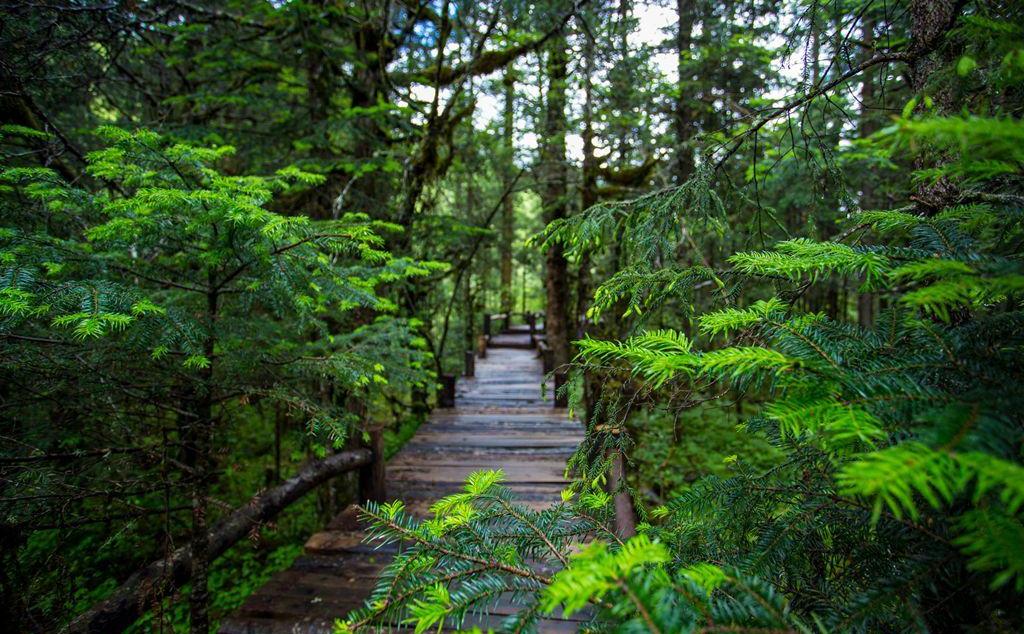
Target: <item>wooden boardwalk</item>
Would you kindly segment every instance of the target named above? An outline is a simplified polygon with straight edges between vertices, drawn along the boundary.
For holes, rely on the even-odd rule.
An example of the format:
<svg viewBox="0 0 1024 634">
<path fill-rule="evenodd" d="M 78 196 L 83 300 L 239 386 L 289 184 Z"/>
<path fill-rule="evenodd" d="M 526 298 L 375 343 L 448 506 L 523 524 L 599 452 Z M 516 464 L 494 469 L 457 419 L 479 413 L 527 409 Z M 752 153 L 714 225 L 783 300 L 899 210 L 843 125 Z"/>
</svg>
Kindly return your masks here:
<svg viewBox="0 0 1024 634">
<path fill-rule="evenodd" d="M 584 436 L 580 425 L 567 419 L 566 410 L 553 408 L 549 384 L 547 401 L 541 396 L 542 365 L 530 345 L 529 331 L 513 330 L 494 337 L 486 359 L 477 359 L 475 377 L 458 381 L 455 408 L 437 409 L 414 437 L 387 465 L 387 497 L 402 499 L 412 513 L 425 516 L 432 501 L 460 490 L 468 473 L 483 469 L 503 469 L 507 485 L 526 503 L 540 509 L 558 500 L 564 484 L 563 473 L 566 460 Z M 334 620 L 361 606 L 374 584 L 378 573 L 390 559 L 394 550 L 375 550 L 362 542 L 363 536 L 351 511 L 339 515 L 325 530 L 309 538 L 303 555 L 289 569 L 275 575 L 220 627 L 221 634 L 330 634 Z M 516 611 L 513 605 L 499 605 L 490 618 L 472 620 L 484 630 L 497 627 L 503 617 Z M 542 632 L 574 632 L 580 623 L 570 621 L 547 621 L 541 624 Z"/>
</svg>

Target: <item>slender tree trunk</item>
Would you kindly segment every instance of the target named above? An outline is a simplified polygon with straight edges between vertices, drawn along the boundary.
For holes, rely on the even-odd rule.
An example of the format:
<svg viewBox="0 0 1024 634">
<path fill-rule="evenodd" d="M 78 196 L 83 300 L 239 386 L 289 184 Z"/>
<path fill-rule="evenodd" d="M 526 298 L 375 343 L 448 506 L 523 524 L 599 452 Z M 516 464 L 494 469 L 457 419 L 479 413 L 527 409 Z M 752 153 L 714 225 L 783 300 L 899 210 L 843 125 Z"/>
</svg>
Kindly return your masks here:
<svg viewBox="0 0 1024 634">
<path fill-rule="evenodd" d="M 202 463 L 206 462 L 210 449 L 208 416 L 197 410 L 200 419 L 194 422 L 199 427 L 194 435 L 195 450 L 198 455 L 194 476 L 197 480 L 192 489 L 192 520 L 190 545 L 194 555 L 191 560 L 191 572 L 192 584 L 189 596 L 190 633 L 195 634 L 209 634 L 209 620 L 208 609 L 209 601 L 208 572 L 209 568 L 207 519 L 208 471 Z"/>
<path fill-rule="evenodd" d="M 553 37 L 548 47 L 545 72 L 549 82 L 545 106 L 544 139 L 541 151 L 541 179 L 544 183 L 541 192 L 545 223 L 566 217 L 567 211 L 566 117 L 565 112 L 568 56 L 566 49 L 567 44 L 564 35 Z M 546 333 L 556 367 L 568 363 L 570 356 L 568 338 L 568 265 L 562 246 L 557 244 L 549 247 L 546 254 L 546 290 L 547 300 L 545 322 Z"/>
<path fill-rule="evenodd" d="M 507 195 L 503 204 L 501 219 L 500 244 L 500 300 L 502 312 L 509 313 L 513 312 L 512 277 L 512 270 L 514 231 L 514 196 Z M 506 153 L 505 186 L 509 187 L 514 176 L 515 167 L 514 160 L 514 93 L 515 89 L 514 72 L 511 68 L 506 68 L 503 79 L 504 95 L 504 148 Z"/>
<path fill-rule="evenodd" d="M 590 37 L 586 37 L 584 47 L 584 97 L 582 142 L 583 150 L 581 200 L 581 208 L 585 210 L 598 203 L 597 182 L 598 159 L 595 155 L 593 116 L 593 84 L 592 80 L 594 69 L 595 43 Z M 590 292 L 590 271 L 591 261 L 589 253 L 583 253 L 580 258 L 577 281 L 575 313 L 577 324 L 585 324 Z M 582 332 L 577 332 L 578 337 Z M 586 327 L 580 327 L 581 331 Z"/>
<path fill-rule="evenodd" d="M 869 72 L 864 74 L 860 94 L 860 99 L 862 108 L 859 123 L 859 132 L 861 137 L 865 138 L 871 136 L 877 129 L 877 122 L 872 109 L 875 105 L 874 84 L 874 74 Z M 867 292 L 860 292 L 857 298 L 857 312 L 859 325 L 868 329 L 873 325 L 875 318 L 875 299 L 874 294 Z M 866 60 L 873 54 L 875 20 L 870 15 L 865 17 L 862 29 L 863 33 L 862 38 L 864 45 L 864 56 Z M 874 204 L 874 180 L 869 174 L 863 181 L 861 190 L 860 205 L 861 209 L 870 209 Z"/>
<path fill-rule="evenodd" d="M 207 321 L 209 330 L 204 345 L 204 353 L 207 359 L 207 366 L 200 371 L 200 391 L 197 395 L 192 440 L 192 465 L 194 483 L 192 489 L 191 564 L 192 587 L 189 596 L 190 630 L 191 634 L 208 634 L 210 625 L 208 612 L 209 604 L 208 574 L 209 568 L 209 538 L 207 521 L 210 478 L 212 471 L 213 427 L 213 385 L 215 334 L 219 297 L 211 274 L 207 296 Z"/>
<path fill-rule="evenodd" d="M 676 37 L 677 54 L 678 84 L 679 94 L 676 101 L 673 121 L 675 129 L 677 143 L 675 160 L 676 164 L 675 172 L 677 183 L 681 184 L 689 178 L 694 168 L 694 152 L 690 144 L 694 135 L 696 122 L 689 93 L 692 89 L 690 65 L 694 23 L 695 19 L 694 0 L 677 0 L 678 26 Z"/>
<path fill-rule="evenodd" d="M 464 336 L 464 350 L 474 350 L 474 339 L 476 315 L 474 309 L 474 299 L 472 291 L 472 282 L 474 274 L 475 257 L 467 263 L 466 273 L 463 280 L 463 305 L 466 317 Z M 465 193 L 467 211 L 472 218 L 476 208 L 476 197 L 475 184 L 471 175 L 467 175 Z"/>
<path fill-rule="evenodd" d="M 636 515 L 631 498 L 627 492 L 617 490 L 625 486 L 626 477 L 625 462 L 622 454 L 616 451 L 611 458 L 612 462 L 609 473 L 608 486 L 610 491 L 614 493 L 613 503 L 615 512 L 614 523 L 615 533 L 622 539 L 628 539 L 636 535 Z"/>
<path fill-rule="evenodd" d="M 465 317 L 464 340 L 463 339 L 464 350 L 474 350 L 476 346 L 475 343 L 475 323 L 477 318 L 474 303 L 474 297 L 472 291 L 472 283 L 473 275 L 470 269 L 463 281 L 463 309 L 465 313 Z"/>
</svg>

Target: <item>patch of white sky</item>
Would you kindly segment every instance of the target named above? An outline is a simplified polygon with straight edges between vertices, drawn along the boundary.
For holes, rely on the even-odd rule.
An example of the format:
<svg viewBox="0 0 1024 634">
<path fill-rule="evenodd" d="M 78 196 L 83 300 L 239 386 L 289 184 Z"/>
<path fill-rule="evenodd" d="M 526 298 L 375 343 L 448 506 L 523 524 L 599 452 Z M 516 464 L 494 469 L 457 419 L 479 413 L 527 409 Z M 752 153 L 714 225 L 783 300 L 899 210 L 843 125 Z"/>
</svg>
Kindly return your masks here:
<svg viewBox="0 0 1024 634">
<path fill-rule="evenodd" d="M 629 44 L 637 49 L 646 48 L 652 51 L 650 58 L 654 67 L 668 83 L 678 80 L 678 57 L 671 45 L 665 46 L 673 37 L 678 18 L 674 3 L 642 0 L 633 4 L 633 16 L 637 19 L 636 28 L 629 36 Z M 503 95 L 481 89 L 475 93 L 477 104 L 473 117 L 475 127 L 482 129 L 499 124 L 503 117 L 504 101 Z M 515 145 L 521 153 L 531 153 L 537 149 L 539 136 L 522 117 L 517 117 Z M 779 72 L 787 79 L 798 80 L 802 71 L 802 50 L 795 46 L 788 56 L 777 60 Z M 583 143 L 581 135 L 571 131 L 566 137 L 567 152 L 570 160 L 581 163 L 583 156 Z M 524 98 L 536 104 L 540 99 L 540 90 L 535 81 L 517 83 L 517 98 Z M 434 88 L 426 85 L 415 85 L 410 88 L 413 98 L 429 103 L 434 98 Z M 570 106 L 577 112 L 582 111 L 583 90 L 574 90 L 569 93 Z M 495 73 L 475 79 L 477 87 L 500 79 L 500 73 Z M 782 98 L 788 93 L 781 88 L 777 88 L 764 96 L 775 101 Z M 782 34 L 776 34 L 768 46 L 781 49 L 784 42 Z M 447 90 L 441 90 L 441 103 L 451 92 Z M 786 15 L 783 20 L 788 25 L 791 21 Z M 599 147 L 596 152 L 599 156 L 604 153 Z"/>
</svg>

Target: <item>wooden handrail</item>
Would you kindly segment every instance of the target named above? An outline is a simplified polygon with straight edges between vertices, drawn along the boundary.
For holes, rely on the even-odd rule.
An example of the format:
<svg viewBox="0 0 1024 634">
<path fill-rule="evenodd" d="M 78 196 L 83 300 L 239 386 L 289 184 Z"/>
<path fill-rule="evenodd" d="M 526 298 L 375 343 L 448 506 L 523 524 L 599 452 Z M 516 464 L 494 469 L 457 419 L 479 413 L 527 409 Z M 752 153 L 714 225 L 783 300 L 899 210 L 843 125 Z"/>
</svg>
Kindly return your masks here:
<svg viewBox="0 0 1024 634">
<path fill-rule="evenodd" d="M 371 432 L 371 443 L 376 449 L 357 449 L 341 452 L 310 463 L 296 474 L 279 485 L 258 494 L 220 521 L 209 533 L 208 560 L 213 561 L 242 539 L 250 535 L 253 528 L 268 521 L 318 485 L 341 473 L 367 467 L 372 474 L 363 493 L 370 499 L 383 500 L 384 457 L 382 434 Z M 105 599 L 74 619 L 64 628 L 64 632 L 96 634 L 122 631 L 136 620 L 155 602 L 169 595 L 190 580 L 192 552 L 190 546 L 182 546 L 165 558 L 161 558 L 133 574 Z"/>
</svg>

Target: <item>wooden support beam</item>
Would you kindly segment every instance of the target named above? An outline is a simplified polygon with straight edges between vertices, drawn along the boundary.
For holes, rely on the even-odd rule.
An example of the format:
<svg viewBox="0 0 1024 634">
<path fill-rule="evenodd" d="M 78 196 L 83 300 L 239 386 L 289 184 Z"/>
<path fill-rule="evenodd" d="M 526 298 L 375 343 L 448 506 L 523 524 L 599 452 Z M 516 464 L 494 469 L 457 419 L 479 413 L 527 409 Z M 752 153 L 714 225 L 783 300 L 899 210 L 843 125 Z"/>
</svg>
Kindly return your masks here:
<svg viewBox="0 0 1024 634">
<path fill-rule="evenodd" d="M 475 373 L 475 353 L 471 350 L 466 350 L 464 356 L 464 377 L 474 377 Z"/>
</svg>

